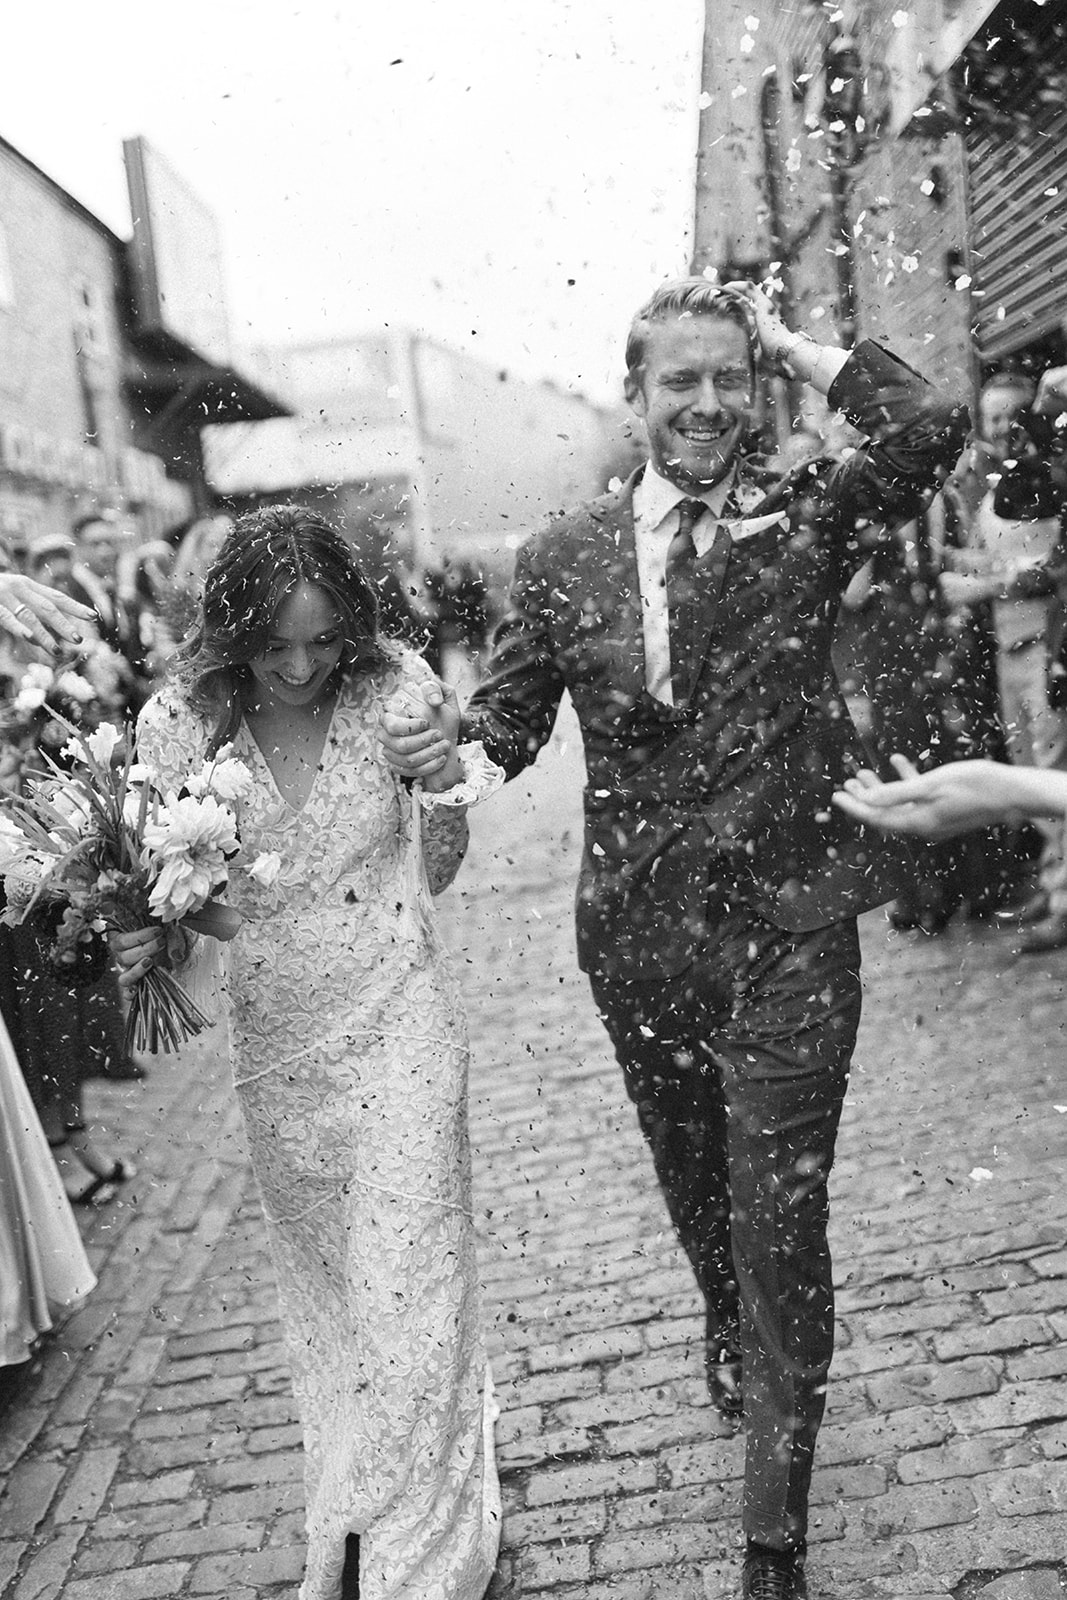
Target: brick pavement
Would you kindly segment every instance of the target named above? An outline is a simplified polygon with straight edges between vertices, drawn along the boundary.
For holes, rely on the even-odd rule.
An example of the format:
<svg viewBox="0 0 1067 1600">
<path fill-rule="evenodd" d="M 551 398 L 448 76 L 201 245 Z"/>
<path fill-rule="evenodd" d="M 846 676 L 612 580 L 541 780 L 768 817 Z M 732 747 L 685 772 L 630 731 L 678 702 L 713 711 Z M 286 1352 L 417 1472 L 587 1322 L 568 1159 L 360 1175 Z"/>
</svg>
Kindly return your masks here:
<svg viewBox="0 0 1067 1600">
<path fill-rule="evenodd" d="M 1067 1209 L 1063 1177 L 1067 1100 L 1062 1044 L 1067 956 L 1013 962 L 1008 935 L 964 926 L 937 940 L 889 934 L 877 915 L 864 924 L 869 999 L 835 1176 L 833 1229 L 841 1312 L 837 1355 L 815 1477 L 811 1583 L 820 1600 L 955 1596 L 960 1600 L 1063 1600 L 1067 1587 Z M 697 1295 L 671 1235 L 646 1156 L 573 959 L 570 912 L 580 826 L 574 729 L 568 724 L 536 770 L 475 817 L 475 846 L 444 916 L 473 1017 L 472 1121 L 489 1339 L 504 1406 L 498 1433 L 507 1511 L 498 1600 L 713 1600 L 734 1595 L 742 1445 L 709 1408 L 701 1388 Z M 219 1052 L 201 1048 L 186 1062 L 161 1061 L 146 1085 L 99 1087 L 96 1102 L 144 1171 L 127 1200 L 87 1220 L 101 1288 L 6 1395 L 0 1418 L 0 1592 L 11 1600 L 135 1600 L 155 1596 L 292 1597 L 301 1569 L 300 1454 L 256 1204 Z"/>
</svg>

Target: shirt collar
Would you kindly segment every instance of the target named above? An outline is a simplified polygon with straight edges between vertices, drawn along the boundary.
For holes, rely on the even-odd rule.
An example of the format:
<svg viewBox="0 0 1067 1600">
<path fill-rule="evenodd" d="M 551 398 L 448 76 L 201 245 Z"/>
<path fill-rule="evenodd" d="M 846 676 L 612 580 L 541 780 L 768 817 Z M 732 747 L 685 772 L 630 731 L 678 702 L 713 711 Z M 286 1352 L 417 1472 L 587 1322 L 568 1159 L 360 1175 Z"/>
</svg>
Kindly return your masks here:
<svg viewBox="0 0 1067 1600">
<path fill-rule="evenodd" d="M 700 499 L 716 519 L 720 517 L 727 498 L 736 480 L 736 463 L 732 465 L 726 477 L 699 496 L 680 488 L 658 473 L 650 460 L 635 492 L 638 499 L 638 515 L 651 527 L 658 527 L 673 509 L 684 499 Z"/>
</svg>

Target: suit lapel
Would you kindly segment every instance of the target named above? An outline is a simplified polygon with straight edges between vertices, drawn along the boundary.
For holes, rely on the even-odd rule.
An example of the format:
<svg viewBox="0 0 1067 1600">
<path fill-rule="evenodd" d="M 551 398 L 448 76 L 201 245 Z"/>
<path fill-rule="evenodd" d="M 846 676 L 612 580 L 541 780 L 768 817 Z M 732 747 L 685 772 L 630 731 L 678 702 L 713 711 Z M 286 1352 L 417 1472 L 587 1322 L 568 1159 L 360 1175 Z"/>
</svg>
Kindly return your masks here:
<svg viewBox="0 0 1067 1600">
<path fill-rule="evenodd" d="M 633 491 L 642 469 L 638 469 L 614 495 L 605 497 L 592 508 L 591 515 L 596 525 L 595 540 L 603 559 L 597 564 L 603 580 L 600 594 L 594 597 L 617 651 L 617 688 L 636 696 L 645 688 L 644 638 L 638 574 L 633 506 Z"/>
</svg>

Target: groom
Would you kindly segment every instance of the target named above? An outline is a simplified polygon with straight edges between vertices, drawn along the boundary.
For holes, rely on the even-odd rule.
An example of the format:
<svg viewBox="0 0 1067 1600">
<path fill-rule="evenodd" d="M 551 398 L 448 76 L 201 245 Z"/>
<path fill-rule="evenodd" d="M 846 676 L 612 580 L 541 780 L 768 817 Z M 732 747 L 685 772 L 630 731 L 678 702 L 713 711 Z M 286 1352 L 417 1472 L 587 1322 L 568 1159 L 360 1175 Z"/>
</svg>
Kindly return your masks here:
<svg viewBox="0 0 1067 1600">
<path fill-rule="evenodd" d="M 760 291 L 687 278 L 661 286 L 635 316 L 626 348 L 626 396 L 648 433 L 649 460 L 621 488 L 554 520 L 519 552 L 508 612 L 497 631 L 489 676 L 468 705 L 462 728 L 514 777 L 548 740 L 563 690 L 569 691 L 582 728 L 586 755 L 585 846 L 577 897 L 578 951 L 648 1141 L 667 1205 L 706 1302 L 708 1387 L 723 1413 L 746 1418 L 745 1506 L 745 1600 L 797 1600 L 807 1594 L 803 1570 L 809 1482 L 832 1350 L 833 1308 L 826 1186 L 861 1006 L 856 914 L 892 896 L 902 884 L 900 846 L 875 843 L 829 802 L 847 772 L 864 763 L 830 665 L 830 638 L 839 597 L 870 546 L 861 529 L 907 522 L 960 453 L 968 420 L 963 409 L 874 343 L 847 354 L 789 332 Z M 841 461 L 814 460 L 779 478 L 760 475 L 743 453 L 755 403 L 757 367 L 810 382 L 870 440 Z M 382 719 L 385 752 L 402 773 L 432 777 L 456 761 L 448 706 L 395 700 Z"/>
</svg>

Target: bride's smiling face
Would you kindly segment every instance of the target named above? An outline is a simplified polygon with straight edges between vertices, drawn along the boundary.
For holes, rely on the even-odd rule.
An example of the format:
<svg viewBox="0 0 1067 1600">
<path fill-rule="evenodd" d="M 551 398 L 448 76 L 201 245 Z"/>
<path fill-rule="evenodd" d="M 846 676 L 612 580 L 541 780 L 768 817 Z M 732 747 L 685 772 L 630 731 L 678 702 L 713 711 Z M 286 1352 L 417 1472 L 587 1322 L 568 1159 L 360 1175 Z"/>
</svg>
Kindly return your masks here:
<svg viewBox="0 0 1067 1600">
<path fill-rule="evenodd" d="M 248 663 L 250 672 L 267 699 L 291 706 L 306 706 L 314 703 L 323 695 L 328 681 L 341 660 L 345 644 L 343 623 L 329 595 L 314 585 L 302 583 L 283 600 L 273 619 L 264 651 Z"/>
</svg>

